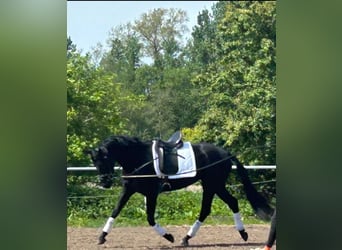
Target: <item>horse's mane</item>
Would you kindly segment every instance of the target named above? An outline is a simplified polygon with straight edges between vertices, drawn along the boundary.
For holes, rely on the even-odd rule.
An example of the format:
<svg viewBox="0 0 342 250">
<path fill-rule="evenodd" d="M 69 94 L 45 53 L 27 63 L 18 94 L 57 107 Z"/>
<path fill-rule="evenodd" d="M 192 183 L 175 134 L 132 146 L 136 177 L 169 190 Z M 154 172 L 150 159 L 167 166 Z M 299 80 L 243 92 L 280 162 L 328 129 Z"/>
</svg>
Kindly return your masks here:
<svg viewBox="0 0 342 250">
<path fill-rule="evenodd" d="M 145 145 L 149 142 L 143 141 L 137 137 L 133 137 L 122 135 L 115 135 L 117 136 L 112 135 L 107 138 L 102 142 L 102 146 L 106 147 L 107 148 L 111 146 L 117 145 L 120 146 L 134 146 Z"/>
</svg>

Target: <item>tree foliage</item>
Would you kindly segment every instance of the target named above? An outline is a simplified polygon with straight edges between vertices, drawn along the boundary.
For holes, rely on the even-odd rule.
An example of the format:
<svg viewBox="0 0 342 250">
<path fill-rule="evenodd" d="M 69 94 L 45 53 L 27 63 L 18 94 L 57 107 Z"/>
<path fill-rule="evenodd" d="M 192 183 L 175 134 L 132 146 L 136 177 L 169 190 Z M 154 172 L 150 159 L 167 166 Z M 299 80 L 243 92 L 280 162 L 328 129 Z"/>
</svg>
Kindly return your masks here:
<svg viewBox="0 0 342 250">
<path fill-rule="evenodd" d="M 138 37 L 138 34 L 133 30 L 132 26 L 129 22 L 128 24 L 119 26 L 112 29 L 108 42 L 110 47 L 110 51 L 106 53 L 103 57 L 101 61 L 101 66 L 107 71 L 116 74 L 118 82 L 125 83 L 122 88 L 129 89 L 138 95 L 141 86 L 135 86 L 135 74 L 136 68 L 140 65 L 141 61 L 142 51 L 142 44 Z"/>
<path fill-rule="evenodd" d="M 82 56 L 76 51 L 70 52 L 67 62 L 67 150 L 67 160 L 69 165 L 75 165 L 87 162 L 82 153 L 83 149 L 87 146 L 92 146 L 97 142 L 105 137 L 109 134 L 122 132 L 124 127 L 125 121 L 120 116 L 120 103 L 122 102 L 120 94 L 120 84 L 114 83 L 115 75 L 109 73 L 100 68 L 96 68 L 90 61 L 89 56 Z"/>
<path fill-rule="evenodd" d="M 139 34 L 144 46 L 145 55 L 153 58 L 155 66 L 159 68 L 163 68 L 163 62 L 162 58 L 164 54 L 167 57 L 175 57 L 181 46 L 181 39 L 184 32 L 187 28 L 184 22 L 188 20 L 186 12 L 182 10 L 172 8 L 168 9 L 158 8 L 146 13 L 144 13 L 139 20 L 136 20 L 133 29 Z"/>
<path fill-rule="evenodd" d="M 117 79 L 121 84 L 125 95 L 135 96 L 139 101 L 140 109 L 136 106 L 123 109 L 122 116 L 126 118 L 130 121 L 129 130 L 137 136 L 145 138 L 168 136 L 177 128 L 193 125 L 195 121 L 191 118 L 197 116 L 190 112 L 196 109 L 188 109 L 189 112 L 179 112 L 183 107 L 197 107 L 190 95 L 191 89 L 191 75 L 188 68 L 185 65 L 185 53 L 183 53 L 183 42 L 181 38 L 186 29 L 185 23 L 187 16 L 185 12 L 177 9 L 165 9 L 159 8 L 144 14 L 132 24 L 121 25 L 113 29 L 109 39 L 110 51 L 106 53 L 101 62 L 101 66 L 107 70 L 117 75 Z M 152 64 L 142 63 L 143 57 L 152 59 Z"/>
<path fill-rule="evenodd" d="M 275 162 L 275 146 L 276 93 L 275 32 L 275 2 L 228 2 L 224 18 L 218 22 L 216 37 L 216 60 L 208 65 L 206 72 L 197 75 L 194 79 L 194 84 L 201 89 L 201 94 L 207 98 L 206 110 L 193 130 L 194 138 L 209 141 L 233 148 L 245 162 L 253 164 L 271 164 Z"/>
</svg>

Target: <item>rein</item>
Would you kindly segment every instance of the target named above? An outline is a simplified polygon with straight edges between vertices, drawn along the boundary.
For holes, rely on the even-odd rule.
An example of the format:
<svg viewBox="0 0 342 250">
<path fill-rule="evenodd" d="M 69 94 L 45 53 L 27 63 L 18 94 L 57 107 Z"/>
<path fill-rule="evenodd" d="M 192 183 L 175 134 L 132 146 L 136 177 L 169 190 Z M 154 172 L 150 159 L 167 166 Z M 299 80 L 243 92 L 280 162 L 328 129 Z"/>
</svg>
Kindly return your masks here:
<svg viewBox="0 0 342 250">
<path fill-rule="evenodd" d="M 153 160 L 144 164 L 136 169 L 131 173 L 127 175 L 122 175 L 121 177 L 125 179 L 134 178 L 147 178 L 160 177 L 157 175 L 132 175 L 144 167 L 150 164 Z M 231 156 L 224 158 L 220 160 L 207 165 L 198 169 L 184 172 L 173 175 L 163 175 L 166 176 L 166 177 L 178 175 L 185 174 L 206 169 L 222 162 L 232 158 L 236 156 L 231 155 Z"/>
<path fill-rule="evenodd" d="M 158 177 L 159 179 L 159 176 L 155 174 L 153 175 L 133 175 L 137 172 L 151 163 L 156 159 L 154 159 L 144 164 L 137 168 L 132 172 L 126 175 L 122 175 L 121 177 L 125 179 L 136 178 L 153 178 Z M 227 157 L 200 168 L 195 170 L 185 171 L 187 172 L 180 173 L 173 175 L 163 175 L 167 177 L 171 176 L 175 176 L 183 174 L 185 174 L 197 171 L 201 171 L 208 168 L 227 160 L 232 158 L 236 156 L 232 155 L 228 157 Z M 257 146 L 255 147 L 246 148 L 248 149 L 246 150 L 250 150 L 258 148 L 264 148 L 268 146 Z M 272 144 L 269 146 L 273 146 L 276 144 Z M 183 156 L 177 155 L 181 157 Z"/>
<path fill-rule="evenodd" d="M 145 163 L 139 167 L 137 168 L 131 173 L 128 175 L 132 175 L 145 167 L 154 161 L 155 160 L 151 160 L 151 161 Z"/>
</svg>

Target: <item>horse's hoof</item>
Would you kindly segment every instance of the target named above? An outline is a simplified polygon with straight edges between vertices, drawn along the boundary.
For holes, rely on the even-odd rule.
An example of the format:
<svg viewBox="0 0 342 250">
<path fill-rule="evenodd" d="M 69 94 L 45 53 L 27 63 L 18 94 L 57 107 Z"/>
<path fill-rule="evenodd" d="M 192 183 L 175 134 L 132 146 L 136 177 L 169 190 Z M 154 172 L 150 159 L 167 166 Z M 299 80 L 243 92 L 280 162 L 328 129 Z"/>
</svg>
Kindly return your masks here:
<svg viewBox="0 0 342 250">
<path fill-rule="evenodd" d="M 246 233 L 244 229 L 242 230 L 239 231 L 239 232 L 241 236 L 244 241 L 247 241 L 248 237 L 247 231 Z"/>
<path fill-rule="evenodd" d="M 164 238 L 173 243 L 174 242 L 174 238 L 172 234 L 169 234 L 167 233 L 163 235 Z"/>
<path fill-rule="evenodd" d="M 104 244 L 106 241 L 106 239 L 101 237 L 99 237 L 98 245 Z"/>
<path fill-rule="evenodd" d="M 98 245 L 104 244 L 106 241 L 105 236 L 109 233 L 103 232 L 102 233 L 99 238 Z"/>
<path fill-rule="evenodd" d="M 181 245 L 185 247 L 189 246 L 189 241 L 188 241 L 191 237 L 187 235 L 187 236 L 184 237 L 181 242 Z"/>
</svg>

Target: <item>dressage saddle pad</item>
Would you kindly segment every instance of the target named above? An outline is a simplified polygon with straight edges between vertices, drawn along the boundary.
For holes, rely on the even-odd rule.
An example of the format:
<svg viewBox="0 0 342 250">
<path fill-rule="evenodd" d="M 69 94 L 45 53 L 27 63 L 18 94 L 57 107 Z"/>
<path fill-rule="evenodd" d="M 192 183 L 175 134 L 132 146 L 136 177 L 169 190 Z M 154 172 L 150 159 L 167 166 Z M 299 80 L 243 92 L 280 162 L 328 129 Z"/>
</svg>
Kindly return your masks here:
<svg viewBox="0 0 342 250">
<path fill-rule="evenodd" d="M 177 156 L 178 170 L 175 174 L 171 174 L 171 175 L 163 173 L 163 172 L 160 168 L 159 153 L 155 143 L 158 143 L 154 141 L 152 145 L 152 152 L 155 171 L 156 173 L 159 177 L 166 176 L 170 179 L 184 178 L 193 177 L 196 175 L 196 164 L 193 150 L 190 142 L 184 142 L 182 147 L 177 149 L 177 152 L 174 153 L 175 156 Z"/>
</svg>

